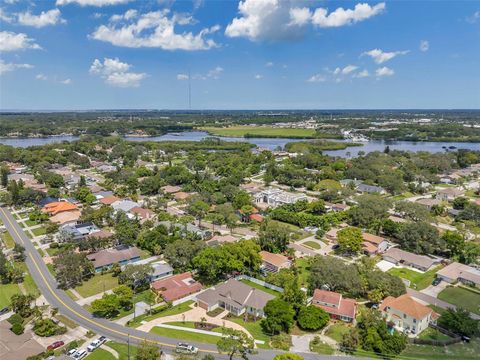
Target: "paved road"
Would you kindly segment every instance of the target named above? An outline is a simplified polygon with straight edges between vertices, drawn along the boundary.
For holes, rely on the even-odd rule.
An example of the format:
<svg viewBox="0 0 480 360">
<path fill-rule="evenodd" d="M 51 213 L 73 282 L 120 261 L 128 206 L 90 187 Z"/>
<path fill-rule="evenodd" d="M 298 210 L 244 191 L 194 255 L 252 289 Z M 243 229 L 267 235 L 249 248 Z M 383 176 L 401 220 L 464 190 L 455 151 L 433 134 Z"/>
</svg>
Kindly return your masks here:
<svg viewBox="0 0 480 360">
<path fill-rule="evenodd" d="M 443 309 L 446 309 L 451 308 L 456 309 L 456 306 L 447 302 L 441 300 L 429 295 L 415 290 L 410 288 L 407 288 L 407 293 L 411 296 L 420 300 L 424 301 L 429 304 L 437 306 Z M 470 315 L 473 319 L 480 320 L 480 316 L 474 313 L 470 313 Z"/>
<path fill-rule="evenodd" d="M 126 327 L 104 319 L 95 318 L 87 311 L 75 302 L 62 290 L 58 289 L 56 281 L 48 269 L 40 255 L 22 229 L 7 208 L 3 207 L 0 210 L 0 218 L 15 241 L 25 247 L 26 257 L 26 264 L 32 276 L 40 291 L 52 307 L 58 308 L 60 312 L 83 327 L 105 336 L 109 339 L 124 343 L 138 343 L 147 340 L 158 345 L 163 351 L 170 352 L 174 349 L 178 340 L 160 336 L 153 334 Z M 227 358 L 226 356 L 218 355 L 215 345 L 190 342 L 199 348 L 202 353 L 210 353 L 215 354 L 217 358 Z M 270 360 L 280 352 L 272 350 L 259 350 L 258 354 L 254 355 L 252 358 L 263 360 Z M 302 354 L 308 360 L 320 359 L 325 360 L 352 359 L 352 357 L 345 357 L 311 354 Z"/>
</svg>

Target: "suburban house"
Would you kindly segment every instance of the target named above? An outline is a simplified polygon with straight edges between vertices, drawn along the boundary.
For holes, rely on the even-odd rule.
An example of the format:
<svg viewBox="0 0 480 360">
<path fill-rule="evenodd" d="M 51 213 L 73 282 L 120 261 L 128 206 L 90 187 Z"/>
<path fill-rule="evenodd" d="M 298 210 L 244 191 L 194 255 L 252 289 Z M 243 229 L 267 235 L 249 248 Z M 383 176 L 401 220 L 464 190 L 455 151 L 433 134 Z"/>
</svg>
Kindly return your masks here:
<svg viewBox="0 0 480 360">
<path fill-rule="evenodd" d="M 386 251 L 389 245 L 388 241 L 384 238 L 379 236 L 368 233 L 364 233 L 362 234 L 363 240 L 363 249 L 366 254 L 371 255 L 375 255 L 379 253 L 382 253 Z"/>
<path fill-rule="evenodd" d="M 265 272 L 276 273 L 285 268 L 290 268 L 292 262 L 285 256 L 280 254 L 276 254 L 265 251 L 260 251 L 259 254 L 262 260 L 261 270 Z"/>
<path fill-rule="evenodd" d="M 264 203 L 273 208 L 286 204 L 292 204 L 298 201 L 303 200 L 307 200 L 307 196 L 302 193 L 293 193 L 287 192 L 283 190 L 274 188 L 269 188 L 254 194 L 254 202 L 258 204 Z"/>
<path fill-rule="evenodd" d="M 409 331 L 415 335 L 419 334 L 428 327 L 429 323 L 435 322 L 438 317 L 438 314 L 428 307 L 419 303 L 407 294 L 405 294 L 396 298 L 389 296 L 383 300 L 379 308 L 385 317 L 387 321 L 392 323 L 394 328 L 400 331 Z"/>
<path fill-rule="evenodd" d="M 101 250 L 95 253 L 87 255 L 87 258 L 92 261 L 96 272 L 102 271 L 102 269 L 106 269 L 110 268 L 113 264 L 118 263 L 121 265 L 126 265 L 140 260 L 140 250 L 135 247 L 124 248 L 126 247 L 120 247 L 118 248 L 112 248 Z"/>
<path fill-rule="evenodd" d="M 447 188 L 437 191 L 436 195 L 436 199 L 443 201 L 452 201 L 456 198 L 464 195 L 465 193 L 466 192 L 462 189 L 458 188 Z"/>
<path fill-rule="evenodd" d="M 202 284 L 193 279 L 191 272 L 184 272 L 186 273 L 179 274 L 169 277 L 162 279 L 156 281 L 151 284 L 151 288 L 162 297 L 165 301 L 170 302 L 177 300 L 184 297 L 195 293 L 199 291 L 203 288 Z"/>
<path fill-rule="evenodd" d="M 235 316 L 239 316 L 245 313 L 258 317 L 263 317 L 264 315 L 263 309 L 268 301 L 274 299 L 274 296 L 267 293 L 261 290 L 254 288 L 234 279 L 230 279 L 224 283 L 203 292 L 197 296 L 197 305 L 207 311 L 212 311 L 219 307 L 227 310 Z"/>
<path fill-rule="evenodd" d="M 226 243 L 232 243 L 238 241 L 238 238 L 235 237 L 231 235 L 215 235 L 210 239 L 206 241 L 206 244 L 209 246 L 214 246 Z"/>
<path fill-rule="evenodd" d="M 339 293 L 334 292 L 325 290 L 315 289 L 312 299 L 312 305 L 319 307 L 328 313 L 332 319 L 339 319 L 346 322 L 355 322 L 357 302 L 353 299 L 345 298 Z"/>
<path fill-rule="evenodd" d="M 137 217 L 141 220 L 149 220 L 154 218 L 155 214 L 152 210 L 136 206 L 131 209 L 130 209 L 129 213 L 136 217 Z"/>
<path fill-rule="evenodd" d="M 177 186 L 166 185 L 166 186 L 161 187 L 161 190 L 166 194 L 173 194 L 178 192 L 181 191 L 181 187 Z"/>
<path fill-rule="evenodd" d="M 104 204 L 105 205 L 112 205 L 112 204 L 117 202 L 121 200 L 121 199 L 117 197 L 112 194 L 113 195 L 107 195 L 99 199 L 100 203 Z"/>
<path fill-rule="evenodd" d="M 58 201 L 54 202 L 51 202 L 47 204 L 42 208 L 42 212 L 46 213 L 51 216 L 53 216 L 57 214 L 62 212 L 78 210 L 77 206 L 69 202 L 65 201 Z"/>
<path fill-rule="evenodd" d="M 90 222 L 85 223 L 80 223 L 65 225 L 60 228 L 59 231 L 61 238 L 66 239 L 70 239 L 76 241 L 80 241 L 84 239 L 90 235 L 101 230 L 94 224 Z"/>
<path fill-rule="evenodd" d="M 480 271 L 470 266 L 462 264 L 457 262 L 453 262 L 436 273 L 436 277 L 441 279 L 449 283 L 460 282 L 471 286 L 475 286 L 480 287 Z"/>
<path fill-rule="evenodd" d="M 363 184 L 359 184 L 357 188 L 356 187 L 357 192 L 361 193 L 378 194 L 385 194 L 386 192 L 384 188 L 379 186 L 369 185 L 362 183 Z"/>
<path fill-rule="evenodd" d="M 160 261 L 149 264 L 151 265 L 153 269 L 150 275 L 150 282 L 153 282 L 173 275 L 173 268 L 167 263 L 163 261 Z"/>
<path fill-rule="evenodd" d="M 111 204 L 111 205 L 115 212 L 116 211 L 122 211 L 126 213 L 127 213 L 132 209 L 136 207 L 139 207 L 139 204 L 136 202 L 129 200 L 120 200 Z"/>
<path fill-rule="evenodd" d="M 441 205 L 442 201 L 438 199 L 428 198 L 422 198 L 417 200 L 416 199 L 416 203 L 421 205 L 425 207 L 429 210 L 431 210 L 433 206 L 436 206 Z"/>
<path fill-rule="evenodd" d="M 410 267 L 415 268 L 422 271 L 427 271 L 438 261 L 427 256 L 419 255 L 402 250 L 398 248 L 389 248 L 383 255 L 383 260 L 385 260 L 395 264 L 396 265 L 401 265 Z"/>
<path fill-rule="evenodd" d="M 180 191 L 173 194 L 175 200 L 177 201 L 181 201 L 186 200 L 192 195 L 193 195 L 192 193 L 182 192 L 184 191 Z"/>
</svg>

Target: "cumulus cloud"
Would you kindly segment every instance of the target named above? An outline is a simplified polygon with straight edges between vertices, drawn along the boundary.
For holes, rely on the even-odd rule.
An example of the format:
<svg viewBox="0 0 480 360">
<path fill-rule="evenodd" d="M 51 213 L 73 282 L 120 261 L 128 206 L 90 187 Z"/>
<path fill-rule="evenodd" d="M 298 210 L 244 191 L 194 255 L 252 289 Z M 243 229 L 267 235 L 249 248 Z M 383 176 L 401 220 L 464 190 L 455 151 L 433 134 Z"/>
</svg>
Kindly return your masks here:
<svg viewBox="0 0 480 360">
<path fill-rule="evenodd" d="M 379 49 L 374 49 L 369 51 L 362 53 L 362 57 L 364 55 L 370 56 L 377 64 L 381 64 L 392 59 L 397 56 L 401 55 L 405 55 L 409 53 L 408 49 L 404 51 L 384 52 L 383 50 Z"/>
<path fill-rule="evenodd" d="M 394 75 L 394 70 L 391 69 L 387 67 L 383 67 L 376 69 L 375 74 L 377 77 L 381 77 L 390 76 Z"/>
<path fill-rule="evenodd" d="M 218 46 L 213 39 L 207 38 L 207 36 L 219 30 L 219 26 L 216 25 L 210 28 L 205 28 L 196 34 L 189 32 L 177 33 L 174 28 L 178 25 L 184 26 L 195 23 L 192 17 L 176 14 L 170 15 L 170 9 L 163 10 L 150 12 L 140 15 L 134 10 L 128 10 L 125 14 L 112 17 L 108 24 L 99 26 L 91 35 L 91 38 L 102 41 L 108 42 L 116 46 L 135 48 L 145 47 L 156 48 L 160 48 L 166 50 L 205 50 Z"/>
<path fill-rule="evenodd" d="M 5 12 L 3 8 L 0 8 L 0 20 L 4 22 L 10 23 L 14 21 L 14 18 L 10 15 L 9 15 Z"/>
<path fill-rule="evenodd" d="M 309 79 L 308 77 L 307 82 L 325 82 L 327 79 L 324 75 L 320 74 L 314 74 L 316 75 L 312 75 Z"/>
<path fill-rule="evenodd" d="M 32 26 L 38 28 L 44 27 L 50 25 L 54 25 L 58 23 L 66 23 L 66 21 L 61 18 L 61 14 L 59 9 L 53 9 L 48 11 L 43 11 L 38 15 L 31 14 L 29 11 L 22 13 L 18 13 L 18 23 L 22 25 L 28 26 Z"/>
<path fill-rule="evenodd" d="M 346 75 L 347 75 L 358 69 L 358 66 L 352 65 L 348 65 L 343 68 L 343 69 L 338 67 L 334 70 L 333 74 L 336 75 L 341 75 L 339 74 Z"/>
<path fill-rule="evenodd" d="M 224 69 L 222 67 L 218 66 L 217 67 L 211 70 L 207 73 L 207 77 L 209 77 L 215 79 L 219 79 L 220 75 L 223 73 Z"/>
<path fill-rule="evenodd" d="M 180 74 L 177 74 L 177 80 L 184 81 L 189 79 L 189 75 L 187 74 L 183 74 L 184 73 Z"/>
<path fill-rule="evenodd" d="M 329 13 L 327 8 L 321 8 L 297 7 L 298 3 L 294 0 L 244 0 L 239 2 L 238 8 L 239 12 L 239 16 L 234 18 L 228 25 L 225 31 L 225 35 L 229 37 L 244 37 L 253 41 L 264 40 L 290 40 L 303 36 L 306 25 L 311 24 L 317 27 L 327 28 L 328 27 L 338 27 L 353 24 L 365 20 L 382 12 L 385 8 L 385 3 L 380 3 L 371 7 L 368 3 L 359 3 L 352 9 L 344 9 L 340 7 Z"/>
<path fill-rule="evenodd" d="M 425 40 L 421 40 L 420 43 L 419 47 L 422 52 L 425 52 L 429 50 L 429 41 Z"/>
<path fill-rule="evenodd" d="M 132 66 L 132 65 L 122 62 L 117 58 L 113 59 L 105 57 L 103 62 L 98 59 L 95 59 L 92 64 L 89 71 L 92 74 L 97 75 L 104 79 L 106 83 L 112 86 L 120 87 L 124 88 L 129 87 L 138 87 L 141 81 L 147 77 L 147 73 L 136 73 L 128 71 Z"/>
<path fill-rule="evenodd" d="M 472 24 L 477 23 L 475 22 L 480 21 L 480 11 L 477 11 L 470 16 L 466 18 L 466 21 Z"/>
<path fill-rule="evenodd" d="M 68 78 L 64 80 L 59 81 L 61 82 L 59 83 L 66 85 L 70 85 L 72 82 L 73 81 L 69 78 Z"/>
<path fill-rule="evenodd" d="M 365 69 L 353 75 L 353 77 L 358 78 L 365 78 L 370 76 L 370 74 L 368 70 Z"/>
<path fill-rule="evenodd" d="M 55 5 L 59 6 L 71 4 L 76 4 L 82 6 L 91 6 L 100 7 L 114 5 L 124 4 L 129 2 L 132 0 L 57 0 Z"/>
<path fill-rule="evenodd" d="M 7 72 L 11 72 L 17 69 L 32 69 L 34 66 L 30 64 L 23 63 L 6 63 L 2 60 L 0 58 L 0 75 L 1 75 Z"/>
<path fill-rule="evenodd" d="M 192 81 L 193 80 L 203 80 L 212 79 L 216 80 L 219 79 L 224 70 L 222 67 L 218 66 L 213 69 L 209 70 L 206 75 L 200 74 L 195 74 L 191 76 Z M 181 74 L 177 74 L 177 80 L 184 81 L 189 79 L 189 75 L 188 74 L 180 73 Z"/>
<path fill-rule="evenodd" d="M 258 80 L 263 79 L 263 75 L 259 74 L 256 74 L 254 77 L 254 79 Z"/>
<path fill-rule="evenodd" d="M 38 74 L 34 77 L 38 80 L 46 81 L 48 79 L 46 75 L 39 73 L 41 74 Z"/>
<path fill-rule="evenodd" d="M 11 51 L 15 51 L 27 49 L 42 49 L 38 44 L 36 44 L 34 39 L 30 38 L 24 33 L 17 33 L 6 31 L 0 31 L 0 51 L 4 51 L 6 52 Z"/>
</svg>

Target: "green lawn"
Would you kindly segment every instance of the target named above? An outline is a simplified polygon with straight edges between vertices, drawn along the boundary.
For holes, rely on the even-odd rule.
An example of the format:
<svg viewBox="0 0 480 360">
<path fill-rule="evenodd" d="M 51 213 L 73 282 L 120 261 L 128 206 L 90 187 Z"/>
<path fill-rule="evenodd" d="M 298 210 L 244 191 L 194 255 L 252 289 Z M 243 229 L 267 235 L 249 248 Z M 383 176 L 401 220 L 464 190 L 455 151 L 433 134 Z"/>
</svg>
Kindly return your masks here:
<svg viewBox="0 0 480 360">
<path fill-rule="evenodd" d="M 13 248 L 15 245 L 15 243 L 12 237 L 9 232 L 5 231 L 2 235 L 2 238 L 5 245 L 7 249 Z"/>
<path fill-rule="evenodd" d="M 315 352 L 320 354 L 331 355 L 335 353 L 335 349 L 334 349 L 329 345 L 326 343 L 321 341 L 321 340 L 317 343 L 314 342 L 316 341 L 311 341 L 310 344 L 310 351 Z"/>
<path fill-rule="evenodd" d="M 312 248 L 316 250 L 321 248 L 320 244 L 316 243 L 318 242 L 312 241 L 307 241 L 303 243 L 302 244 L 302 245 Z"/>
<path fill-rule="evenodd" d="M 46 230 L 45 227 L 38 227 L 40 228 L 36 228 L 31 230 L 34 235 L 37 236 L 44 235 L 46 234 Z"/>
<path fill-rule="evenodd" d="M 61 314 L 59 314 L 55 315 L 56 318 L 69 328 L 72 329 L 73 329 L 79 326 L 77 324 L 69 318 Z"/>
<path fill-rule="evenodd" d="M 191 310 L 190 305 L 194 303 L 193 301 L 188 301 L 177 305 L 153 315 L 141 315 L 137 317 L 134 322 L 133 320 L 127 325 L 130 327 L 136 327 L 140 325 L 143 320 L 147 322 L 153 320 L 157 318 L 173 315 L 180 314 L 185 312 Z"/>
<path fill-rule="evenodd" d="M 309 258 L 299 258 L 295 260 L 295 263 L 299 272 L 299 277 L 301 281 L 301 285 L 305 287 L 308 287 L 308 279 L 310 275 L 310 263 Z"/>
<path fill-rule="evenodd" d="M 92 360 L 115 360 L 116 358 L 109 352 L 103 349 L 99 348 L 94 351 L 89 355 L 86 357 L 85 358 L 85 359 Z"/>
<path fill-rule="evenodd" d="M 429 327 L 423 331 L 419 336 L 420 339 L 437 340 L 447 340 L 451 338 L 449 336 L 444 334 L 437 330 L 430 327 Z"/>
<path fill-rule="evenodd" d="M 234 137 L 244 137 L 247 135 L 251 137 L 272 137 L 295 138 L 314 138 L 316 134 L 316 131 L 312 129 L 291 129 L 268 127 L 236 126 L 225 128 L 207 127 L 199 129 L 208 132 L 213 135 L 221 136 Z"/>
<path fill-rule="evenodd" d="M 116 342 L 109 341 L 106 345 L 113 349 L 117 351 L 119 355 L 119 360 L 129 360 L 128 355 L 129 351 L 128 350 L 128 344 L 125 344 Z M 130 345 L 130 359 L 134 359 L 136 354 L 137 349 L 134 345 Z"/>
<path fill-rule="evenodd" d="M 337 322 L 339 323 L 334 324 L 330 326 L 325 334 L 327 336 L 333 339 L 338 342 L 339 342 L 343 339 L 343 335 L 349 332 L 350 331 L 350 327 L 343 323 Z"/>
<path fill-rule="evenodd" d="M 219 341 L 220 337 L 211 335 L 201 334 L 189 331 L 171 329 L 156 327 L 154 327 L 150 332 L 158 335 L 181 340 L 186 341 L 200 342 L 202 343 L 215 344 Z"/>
<path fill-rule="evenodd" d="M 24 223 L 29 227 L 39 224 L 37 222 L 33 221 L 32 221 L 29 219 L 27 219 Z"/>
<path fill-rule="evenodd" d="M 236 317 L 230 314 L 231 315 L 227 315 L 226 320 L 234 322 L 245 328 L 256 340 L 262 340 L 268 343 L 270 338 L 267 334 L 264 333 L 260 324 L 261 320 L 262 319 L 258 319 L 255 323 L 253 320 L 248 320 L 246 323 L 243 318 L 244 317 Z"/>
<path fill-rule="evenodd" d="M 404 268 L 391 268 L 388 272 L 393 275 L 410 281 L 410 287 L 417 290 L 421 290 L 427 287 L 431 284 L 435 277 L 436 272 L 440 270 L 441 266 L 432 269 L 424 273 L 421 273 L 410 269 Z"/>
<path fill-rule="evenodd" d="M 245 279 L 243 280 L 241 280 L 241 282 L 252 287 L 260 290 L 272 295 L 276 297 L 280 295 L 280 292 L 270 289 Z"/>
<path fill-rule="evenodd" d="M 474 339 L 469 343 L 460 343 L 447 346 L 436 346 L 418 345 L 408 344 L 406 349 L 401 354 L 402 359 L 407 359 L 409 358 L 419 360 L 436 360 L 440 359 L 445 360 L 463 360 L 478 359 L 478 355 L 480 352 L 480 339 Z"/>
<path fill-rule="evenodd" d="M 450 286 L 438 294 L 439 299 L 455 305 L 466 309 L 473 313 L 480 314 L 480 294 L 471 291 L 464 288 Z"/>
<path fill-rule="evenodd" d="M 11 296 L 20 293 L 20 290 L 17 284 L 0 284 L 0 309 L 10 305 L 10 300 Z"/>
<path fill-rule="evenodd" d="M 26 274 L 23 281 L 23 286 L 24 286 L 27 293 L 31 294 L 38 295 L 39 293 L 38 289 L 32 277 L 28 271 L 26 264 L 23 263 L 19 265 L 24 269 L 25 274 Z"/>
<path fill-rule="evenodd" d="M 110 273 L 104 274 L 97 274 L 88 280 L 83 282 L 83 284 L 74 289 L 83 297 L 89 297 L 107 290 L 113 289 L 114 287 L 118 286 L 118 279 Z"/>
</svg>

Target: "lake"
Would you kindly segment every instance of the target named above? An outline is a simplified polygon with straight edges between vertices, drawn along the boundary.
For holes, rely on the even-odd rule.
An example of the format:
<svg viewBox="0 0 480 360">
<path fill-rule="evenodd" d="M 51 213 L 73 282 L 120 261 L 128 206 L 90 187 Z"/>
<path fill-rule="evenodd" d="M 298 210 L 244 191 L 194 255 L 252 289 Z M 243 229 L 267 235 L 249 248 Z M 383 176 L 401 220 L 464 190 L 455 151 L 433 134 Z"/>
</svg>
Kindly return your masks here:
<svg viewBox="0 0 480 360">
<path fill-rule="evenodd" d="M 458 149 L 480 150 L 480 143 L 458 142 L 419 142 L 397 141 L 376 141 L 364 142 L 362 147 L 350 147 L 343 150 L 327 151 L 323 152 L 328 155 L 344 157 L 351 156 L 357 156 L 359 151 L 363 151 L 367 153 L 375 151 L 383 151 L 387 145 L 393 150 L 415 151 L 424 151 L 434 153 L 447 151 L 443 147 L 448 147 L 453 146 Z M 209 136 L 208 133 L 201 131 L 187 131 L 189 132 L 171 133 L 160 136 L 150 137 L 125 137 L 130 141 L 199 141 Z M 27 147 L 65 141 L 73 141 L 79 138 L 76 136 L 69 136 L 60 136 L 40 138 L 0 138 L 0 143 L 17 147 Z M 306 141 L 302 139 L 274 138 L 249 138 L 217 137 L 226 141 L 232 141 L 248 142 L 256 145 L 259 147 L 271 150 L 282 148 L 288 142 Z"/>
</svg>

